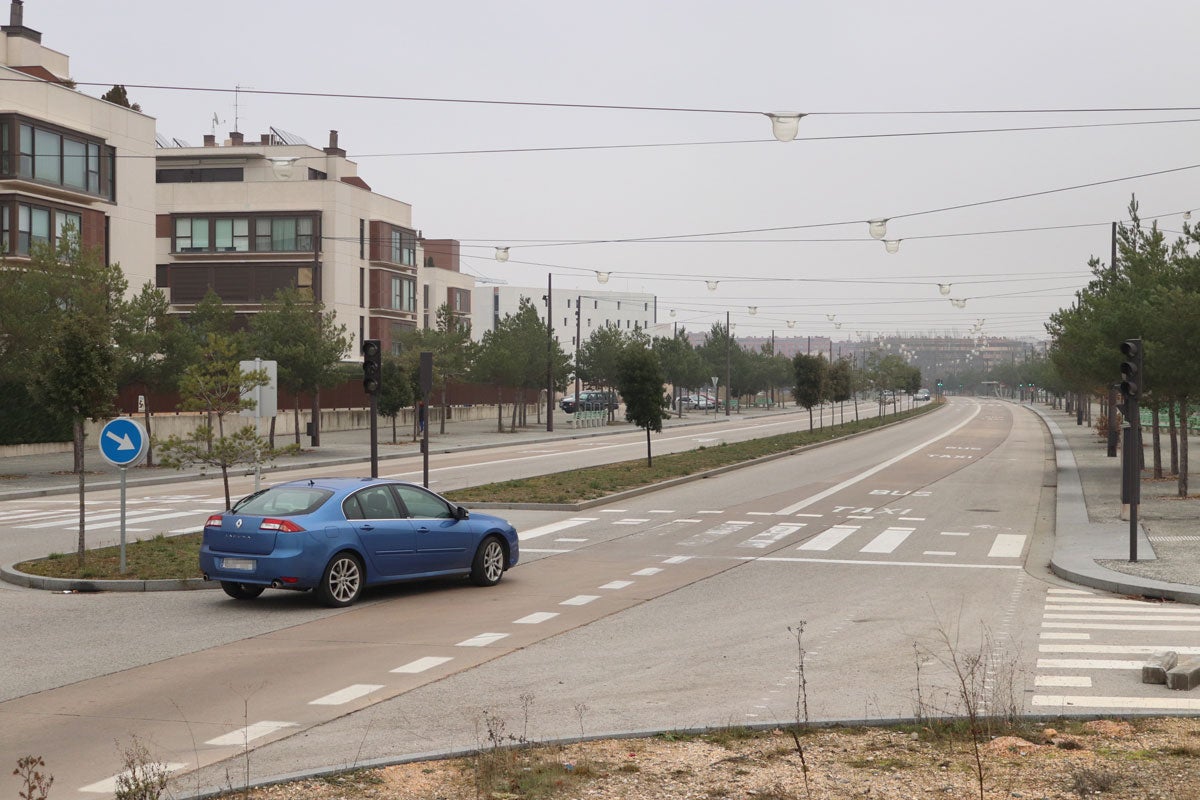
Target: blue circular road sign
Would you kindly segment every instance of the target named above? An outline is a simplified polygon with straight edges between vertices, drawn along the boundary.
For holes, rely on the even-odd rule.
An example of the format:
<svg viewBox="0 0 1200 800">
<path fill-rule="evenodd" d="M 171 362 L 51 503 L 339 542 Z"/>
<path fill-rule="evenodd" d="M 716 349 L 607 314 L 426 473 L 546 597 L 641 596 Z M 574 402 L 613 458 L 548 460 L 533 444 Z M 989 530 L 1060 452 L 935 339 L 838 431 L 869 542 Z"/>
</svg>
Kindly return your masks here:
<svg viewBox="0 0 1200 800">
<path fill-rule="evenodd" d="M 100 453 L 105 460 L 114 466 L 123 467 L 133 466 L 142 461 L 146 453 L 148 442 L 148 438 L 145 430 L 140 423 L 128 418 L 117 418 L 105 424 L 100 433 Z"/>
</svg>

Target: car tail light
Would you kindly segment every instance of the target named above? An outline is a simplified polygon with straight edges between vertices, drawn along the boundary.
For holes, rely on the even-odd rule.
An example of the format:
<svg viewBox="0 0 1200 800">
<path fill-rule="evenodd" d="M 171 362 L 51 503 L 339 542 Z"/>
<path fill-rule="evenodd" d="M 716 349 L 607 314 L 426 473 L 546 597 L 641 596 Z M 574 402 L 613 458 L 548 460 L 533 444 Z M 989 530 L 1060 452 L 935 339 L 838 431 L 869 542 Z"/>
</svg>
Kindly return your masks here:
<svg viewBox="0 0 1200 800">
<path fill-rule="evenodd" d="M 290 533 L 301 532 L 305 529 L 290 520 L 283 519 L 265 518 L 260 525 L 260 530 L 271 530 Z"/>
<path fill-rule="evenodd" d="M 214 514 L 209 517 L 206 522 L 204 527 L 215 527 L 220 528 L 222 525 L 222 515 L 218 514 Z"/>
</svg>

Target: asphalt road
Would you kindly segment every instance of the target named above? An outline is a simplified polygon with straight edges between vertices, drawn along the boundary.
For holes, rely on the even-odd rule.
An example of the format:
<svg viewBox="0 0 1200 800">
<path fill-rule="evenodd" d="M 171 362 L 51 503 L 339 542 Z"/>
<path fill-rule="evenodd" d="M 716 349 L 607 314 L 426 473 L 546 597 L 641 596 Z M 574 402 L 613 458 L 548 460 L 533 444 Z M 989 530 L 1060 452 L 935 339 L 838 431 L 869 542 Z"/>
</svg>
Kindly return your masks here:
<svg viewBox="0 0 1200 800">
<path fill-rule="evenodd" d="M 1186 617 L 1162 624 L 1154 608 L 1082 592 L 1053 579 L 1043 565 L 1050 506 L 1045 431 L 1029 411 L 999 402 L 957 399 L 941 412 L 856 439 L 578 514 L 513 511 L 522 536 L 523 563 L 492 590 L 448 583 L 385 588 L 348 611 L 317 610 L 304 596 L 275 592 L 243 605 L 214 592 L 135 595 L 55 595 L 23 591 L 0 592 L 0 603 L 18 630 L 5 633 L 0 710 L 0 758 L 43 754 L 63 791 L 99 797 L 119 765 L 118 744 L 136 733 L 160 759 L 178 767 L 180 793 L 290 772 L 479 745 L 502 724 L 507 734 L 539 739 L 628 731 L 794 721 L 802 698 L 812 720 L 888 718 L 956 709 L 952 659 L 977 666 L 982 695 L 992 710 L 1061 711 L 1065 686 L 1097 698 L 1093 705 L 1141 702 L 1145 711 L 1162 706 L 1161 692 L 1137 683 L 1128 654 L 1101 659 L 1088 656 L 1159 645 L 1194 646 L 1200 626 Z M 495 477 L 570 465 L 641 444 L 602 440 L 587 448 L 573 442 L 522 452 L 473 453 L 438 474 L 444 490 L 480 469 Z M 804 647 L 805 695 L 798 693 L 799 645 Z M 748 434 L 749 424 L 731 423 L 721 436 Z"/>
</svg>

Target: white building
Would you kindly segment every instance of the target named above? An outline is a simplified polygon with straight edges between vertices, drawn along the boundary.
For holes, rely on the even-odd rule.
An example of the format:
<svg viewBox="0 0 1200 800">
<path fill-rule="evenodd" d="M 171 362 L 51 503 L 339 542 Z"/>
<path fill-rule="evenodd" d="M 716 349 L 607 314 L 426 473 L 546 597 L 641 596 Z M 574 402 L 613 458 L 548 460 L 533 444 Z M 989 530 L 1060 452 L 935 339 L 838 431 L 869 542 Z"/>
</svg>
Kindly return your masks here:
<svg viewBox="0 0 1200 800">
<path fill-rule="evenodd" d="M 373 192 L 339 146 L 337 132 L 331 130 L 328 147 L 319 148 L 276 128 L 250 143 L 237 131 L 221 144 L 214 135 L 205 135 L 202 148 L 161 138 L 157 156 L 157 283 L 168 295 L 173 312 L 188 312 L 211 289 L 243 315 L 255 312 L 281 288 L 294 286 L 323 303 L 351 335 L 351 354 L 357 354 L 362 339 L 380 339 L 385 352 L 396 352 L 400 332 L 421 327 L 425 311 L 418 287 L 424 261 L 419 234 L 413 227 L 411 205 Z"/>
<path fill-rule="evenodd" d="M 32 242 L 54 243 L 66 224 L 76 227 L 84 246 L 100 248 L 107 263 L 120 263 L 132 294 L 154 278 L 154 207 L 153 186 L 155 119 L 132 110 L 86 95 L 68 86 L 69 57 L 42 45 L 40 33 L 24 25 L 22 2 L 11 2 L 9 25 L 0 26 L 0 155 L 0 230 L 5 258 L 17 263 L 28 256 Z"/>
<path fill-rule="evenodd" d="M 657 300 L 654 294 L 588 290 L 552 289 L 552 323 L 555 335 L 566 353 L 573 357 L 577 344 L 576 335 L 585 343 L 594 331 L 607 324 L 628 332 L 638 329 L 647 330 L 657 321 Z M 492 330 L 504 316 L 517 313 L 522 297 L 530 300 L 544 321 L 545 315 L 547 287 L 480 286 L 474 289 L 472 304 L 472 338 L 478 342 L 486 331 Z"/>
</svg>

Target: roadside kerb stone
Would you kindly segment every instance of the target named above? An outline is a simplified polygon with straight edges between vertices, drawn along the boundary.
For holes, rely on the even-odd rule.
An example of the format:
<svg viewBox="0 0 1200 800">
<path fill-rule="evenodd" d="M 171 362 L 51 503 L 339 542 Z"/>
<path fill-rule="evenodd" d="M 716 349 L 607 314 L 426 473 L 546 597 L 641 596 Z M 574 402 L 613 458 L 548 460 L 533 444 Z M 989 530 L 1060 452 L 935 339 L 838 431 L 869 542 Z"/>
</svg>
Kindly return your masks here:
<svg viewBox="0 0 1200 800">
<path fill-rule="evenodd" d="M 1185 691 L 1193 689 L 1200 684 L 1200 658 L 1192 657 L 1183 660 L 1178 663 L 1166 673 L 1166 684 L 1168 689 Z"/>
<path fill-rule="evenodd" d="M 198 578 L 186 579 L 139 580 L 135 579 L 103 580 L 69 579 L 39 576 L 21 572 L 15 569 L 14 564 L 0 566 L 0 580 L 16 585 L 28 588 L 59 592 L 77 592 L 81 593 L 102 592 L 137 592 L 194 590 L 219 588 L 219 583 Z"/>
<path fill-rule="evenodd" d="M 1168 671 L 1175 667 L 1178 657 L 1175 651 L 1155 652 L 1142 667 L 1142 683 L 1163 685 L 1167 683 Z"/>
</svg>

